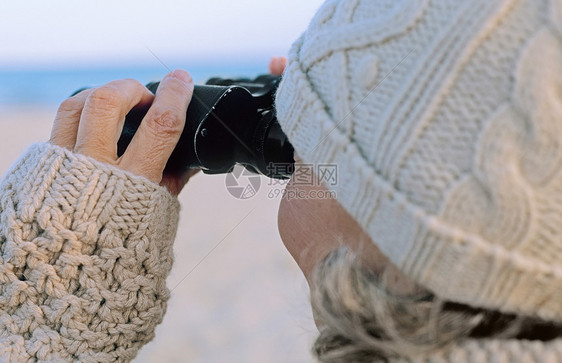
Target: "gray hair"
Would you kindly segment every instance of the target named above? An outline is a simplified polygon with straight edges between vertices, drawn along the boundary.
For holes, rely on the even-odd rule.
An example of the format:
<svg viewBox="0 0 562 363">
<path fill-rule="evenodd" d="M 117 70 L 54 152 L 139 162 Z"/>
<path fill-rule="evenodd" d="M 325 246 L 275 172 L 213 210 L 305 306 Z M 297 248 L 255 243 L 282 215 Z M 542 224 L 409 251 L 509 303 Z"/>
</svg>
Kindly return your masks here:
<svg viewBox="0 0 562 363">
<path fill-rule="evenodd" d="M 419 287 L 414 295 L 398 296 L 387 289 L 384 276 L 378 276 L 363 269 L 357 259 L 347 248 L 341 247 L 329 255 L 314 271 L 311 281 L 311 302 L 320 333 L 313 347 L 313 352 L 321 362 L 363 362 L 384 361 L 393 357 L 410 357 L 431 352 L 468 337 L 491 337 L 500 338 L 521 337 L 526 333 L 540 331 L 548 327 L 555 336 L 560 334 L 559 326 L 553 330 L 553 324 L 530 317 L 522 317 L 483 309 L 473 308 L 466 305 L 443 301 L 425 289 Z M 544 340 L 553 339 L 547 336 Z"/>
</svg>

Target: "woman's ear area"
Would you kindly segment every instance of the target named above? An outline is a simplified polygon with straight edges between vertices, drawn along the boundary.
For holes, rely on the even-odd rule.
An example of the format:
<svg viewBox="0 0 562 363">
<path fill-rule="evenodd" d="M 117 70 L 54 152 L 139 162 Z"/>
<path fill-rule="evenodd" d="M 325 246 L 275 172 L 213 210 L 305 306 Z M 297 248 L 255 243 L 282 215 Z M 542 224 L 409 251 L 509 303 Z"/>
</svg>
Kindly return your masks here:
<svg viewBox="0 0 562 363">
<path fill-rule="evenodd" d="M 369 238 L 363 232 L 361 228 L 337 201 L 328 193 L 328 189 L 322 185 L 301 185 L 291 179 L 287 185 L 278 212 L 278 224 L 279 232 L 284 244 L 308 279 L 316 265 L 325 258 L 333 251 L 339 247 L 348 247 L 357 254 L 371 256 L 373 248 L 378 251 Z"/>
<path fill-rule="evenodd" d="M 381 274 L 392 264 L 370 237 L 337 200 L 327 193 L 328 189 L 322 185 L 300 185 L 291 178 L 285 189 L 278 212 L 278 227 L 281 238 L 285 246 L 310 282 L 314 268 L 332 252 L 340 247 L 346 247 L 352 253 L 356 255 L 363 266 L 368 270 L 376 274 Z M 319 199 L 318 195 L 331 196 Z M 392 274 L 392 279 L 398 274 Z"/>
<path fill-rule="evenodd" d="M 324 186 L 310 185 L 298 185 L 292 177 L 287 185 L 279 207 L 278 216 L 278 224 L 279 232 L 285 246 L 308 279 L 315 265 L 330 252 L 341 244 L 340 239 L 336 237 L 330 229 L 331 220 L 335 218 L 335 211 L 325 199 L 312 198 L 319 189 L 325 190 Z"/>
</svg>

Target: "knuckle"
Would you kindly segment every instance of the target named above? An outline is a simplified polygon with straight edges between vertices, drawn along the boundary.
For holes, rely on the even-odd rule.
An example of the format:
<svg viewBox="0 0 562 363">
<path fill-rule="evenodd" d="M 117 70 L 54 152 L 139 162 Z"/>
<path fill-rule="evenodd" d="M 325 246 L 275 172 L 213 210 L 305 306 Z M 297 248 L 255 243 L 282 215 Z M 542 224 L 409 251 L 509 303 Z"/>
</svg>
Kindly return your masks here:
<svg viewBox="0 0 562 363">
<path fill-rule="evenodd" d="M 93 108 L 109 109 L 120 108 L 122 101 L 122 96 L 118 90 L 110 85 L 107 85 L 100 87 L 93 90 L 88 97 L 88 102 Z"/>
<path fill-rule="evenodd" d="M 139 81 L 135 79 L 128 78 L 123 80 L 123 81 L 129 83 L 139 92 L 144 92 L 146 89 L 146 87 Z"/>
<path fill-rule="evenodd" d="M 133 84 L 137 86 L 142 86 L 142 85 L 138 80 L 131 78 L 127 78 L 123 79 L 123 82 L 127 82 Z"/>
<path fill-rule="evenodd" d="M 154 135 L 160 137 L 166 137 L 179 135 L 183 130 L 183 123 L 177 112 L 174 110 L 169 109 L 163 110 L 153 113 L 155 114 L 147 120 L 147 125 Z"/>
<path fill-rule="evenodd" d="M 59 112 L 69 113 L 73 113 L 79 111 L 81 111 L 81 104 L 80 100 L 75 97 L 77 96 L 73 96 L 63 101 L 60 105 L 58 109 Z"/>
</svg>

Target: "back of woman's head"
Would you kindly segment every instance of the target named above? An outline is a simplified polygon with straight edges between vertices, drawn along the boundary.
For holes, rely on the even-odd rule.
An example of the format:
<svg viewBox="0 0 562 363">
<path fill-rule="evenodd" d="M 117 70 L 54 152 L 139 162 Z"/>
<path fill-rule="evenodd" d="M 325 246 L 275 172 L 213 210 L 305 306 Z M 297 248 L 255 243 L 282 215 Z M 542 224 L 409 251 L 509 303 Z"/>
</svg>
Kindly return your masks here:
<svg viewBox="0 0 562 363">
<path fill-rule="evenodd" d="M 429 333 L 442 335 L 436 346 L 456 336 L 467 336 L 486 316 L 477 309 L 544 321 L 562 322 L 562 237 L 562 73 L 562 0 L 376 0 L 332 1 L 325 2 L 304 34 L 293 45 L 284 77 L 277 96 L 277 114 L 281 124 L 304 163 L 338 164 L 339 182 L 328 187 L 336 192 L 338 201 L 364 230 L 387 258 L 408 278 L 432 294 L 426 299 L 388 304 L 377 284 L 355 281 L 350 268 L 332 260 L 319 269 L 317 280 L 327 281 L 313 296 L 318 309 L 328 303 L 328 291 L 337 291 L 342 297 L 340 307 L 353 307 L 346 290 L 333 288 L 346 277 L 360 288 L 361 301 L 372 305 L 358 316 L 340 311 L 350 324 L 334 320 L 341 329 L 358 325 L 366 311 L 383 312 L 402 321 L 412 342 L 426 342 Z M 436 319 L 435 310 L 443 311 L 447 301 L 476 309 L 469 315 L 452 310 Z M 377 321 L 387 328 L 381 335 L 395 334 L 405 340 L 394 319 Z M 353 339 L 371 339 L 379 327 L 369 328 L 371 336 L 359 329 Z M 331 337 L 318 347 L 329 346 Z"/>
</svg>

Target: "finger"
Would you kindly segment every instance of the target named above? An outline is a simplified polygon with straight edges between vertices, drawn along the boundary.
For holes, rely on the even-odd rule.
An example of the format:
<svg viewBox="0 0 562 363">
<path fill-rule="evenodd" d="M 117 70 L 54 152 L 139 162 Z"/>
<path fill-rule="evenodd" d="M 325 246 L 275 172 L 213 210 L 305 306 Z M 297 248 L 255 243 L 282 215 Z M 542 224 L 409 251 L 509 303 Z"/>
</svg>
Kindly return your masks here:
<svg viewBox="0 0 562 363">
<path fill-rule="evenodd" d="M 133 173 L 144 176 L 157 183 L 161 181 L 164 168 L 182 133 L 185 123 L 187 108 L 193 93 L 193 82 L 188 72 L 181 70 L 175 70 L 166 76 L 161 82 L 157 90 L 154 101 L 139 127 L 127 149 L 119 161 L 120 167 Z"/>
<path fill-rule="evenodd" d="M 93 89 L 87 89 L 63 101 L 59 107 L 54 121 L 49 142 L 52 144 L 72 150 L 74 149 L 79 125 L 80 118 L 86 99 Z"/>
<path fill-rule="evenodd" d="M 287 62 L 287 58 L 285 57 L 273 57 L 270 62 L 269 65 L 269 70 L 271 74 L 278 76 L 282 75 L 285 69 Z"/>
<path fill-rule="evenodd" d="M 117 142 L 121 133 L 126 114 L 136 105 L 140 103 L 148 103 L 152 101 L 154 96 L 148 89 L 136 80 L 126 79 L 124 80 L 114 81 L 95 89 L 87 96 L 81 116 L 77 134 L 76 144 L 74 150 L 79 153 L 90 156 L 101 161 L 113 163 L 117 158 Z"/>
</svg>

